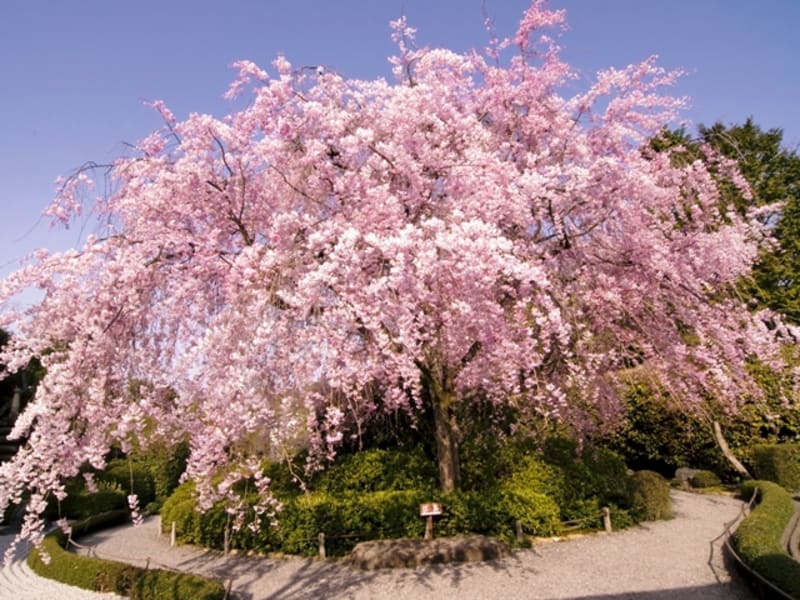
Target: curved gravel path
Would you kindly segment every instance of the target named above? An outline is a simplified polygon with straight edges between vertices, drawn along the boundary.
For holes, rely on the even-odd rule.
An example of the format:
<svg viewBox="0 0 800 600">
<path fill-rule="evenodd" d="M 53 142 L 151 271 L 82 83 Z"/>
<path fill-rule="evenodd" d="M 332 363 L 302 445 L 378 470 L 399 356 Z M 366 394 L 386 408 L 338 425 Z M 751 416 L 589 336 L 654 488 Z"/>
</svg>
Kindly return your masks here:
<svg viewBox="0 0 800 600">
<path fill-rule="evenodd" d="M 534 549 L 518 551 L 513 558 L 493 562 L 435 566 L 413 569 L 359 571 L 340 563 L 295 558 L 279 559 L 223 555 L 186 546 L 171 548 L 167 537 L 158 535 L 158 519 L 149 519 L 139 529 L 127 526 L 101 532 L 80 540 L 100 557 L 122 559 L 142 565 L 148 556 L 151 564 L 212 575 L 226 582 L 232 579 L 235 597 L 243 600 L 334 599 L 435 599 L 482 600 L 494 598 L 537 599 L 631 600 L 646 599 L 665 600 L 752 600 L 756 598 L 723 559 L 720 536 L 726 525 L 738 517 L 743 503 L 732 498 L 673 491 L 676 518 L 614 533 L 589 535 L 564 541 L 540 542 Z"/>
<path fill-rule="evenodd" d="M 122 599 L 122 597 L 114 594 L 93 592 L 67 585 L 45 578 L 40 577 L 33 572 L 24 560 L 25 553 L 18 551 L 13 562 L 8 565 L 0 565 L 0 600 L 111 600 Z M 0 562 L 14 535 L 0 535 Z"/>
</svg>

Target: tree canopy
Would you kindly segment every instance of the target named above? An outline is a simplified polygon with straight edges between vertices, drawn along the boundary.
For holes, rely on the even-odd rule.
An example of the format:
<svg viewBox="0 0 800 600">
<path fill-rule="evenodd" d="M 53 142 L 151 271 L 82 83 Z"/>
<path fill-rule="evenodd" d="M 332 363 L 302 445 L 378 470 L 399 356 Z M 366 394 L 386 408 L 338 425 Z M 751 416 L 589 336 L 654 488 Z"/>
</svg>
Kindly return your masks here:
<svg viewBox="0 0 800 600">
<path fill-rule="evenodd" d="M 784 318 L 795 324 L 800 323 L 800 159 L 795 150 L 783 147 L 783 132 L 779 129 L 762 130 L 750 116 L 743 124 L 725 125 L 719 122 L 709 126 L 700 125 L 695 139 L 683 129 L 664 132 L 653 141 L 654 148 L 682 148 L 681 156 L 683 161 L 704 160 L 714 174 L 721 189 L 724 209 L 735 211 L 743 217 L 755 209 L 764 209 L 759 218 L 770 226 L 774 243 L 763 247 L 754 265 L 752 276 L 743 288 L 760 306 L 766 306 L 782 314 Z M 713 161 L 713 155 L 721 155 L 735 162 L 748 187 L 743 189 L 729 178 L 727 173 L 716 170 Z M 703 149 L 712 149 L 715 154 L 710 156 Z"/>
<path fill-rule="evenodd" d="M 279 56 L 270 73 L 244 60 L 230 94 L 250 93 L 247 107 L 222 118 L 196 113 L 180 121 L 158 102 L 166 126 L 138 143 L 136 154 L 110 166 L 113 192 L 88 205 L 91 169 L 66 178 L 47 214 L 66 223 L 89 210 L 99 225 L 81 249 L 57 254 L 42 251 L 0 285 L 0 303 L 31 286 L 44 290 L 42 302 L 21 313 L 6 307 L 0 322 L 18 331 L 0 359 L 13 368 L 39 356 L 47 373 L 15 430 L 30 439 L 13 463 L 0 466 L 0 509 L 30 492 L 24 536 L 39 540 L 38 516 L 48 494 L 64 495 L 63 481 L 87 463 L 101 469 L 110 448 L 132 449 L 157 440 L 190 442 L 187 476 L 196 481 L 202 504 L 235 496 L 234 481 L 254 477 L 256 488 L 268 498 L 268 480 L 260 475 L 259 460 L 286 447 L 308 446 L 312 460 L 322 460 L 379 411 L 432 414 L 441 484 L 447 490 L 458 486 L 458 426 L 454 408 L 478 400 L 516 408 L 518 414 L 568 420 L 578 431 L 614 417 L 619 407 L 614 378 L 619 371 L 642 363 L 687 405 L 712 392 L 734 410 L 743 388 L 758 393 L 745 367 L 749 356 L 780 365 L 776 335 L 783 327 L 767 308 L 755 314 L 730 289 L 750 268 L 765 230 L 760 222 L 722 211 L 718 183 L 702 160 L 681 165 L 649 147 L 649 140 L 671 122 L 682 103 L 660 91 L 677 77 L 649 60 L 623 69 L 607 69 L 585 92 L 569 93 L 572 72 L 550 36 L 564 24 L 564 14 L 534 1 L 514 35 L 478 53 L 414 47 L 414 31 L 402 18 L 392 24 L 399 53 L 393 60 L 395 81 L 360 81 L 323 69 L 298 69 Z"/>
</svg>

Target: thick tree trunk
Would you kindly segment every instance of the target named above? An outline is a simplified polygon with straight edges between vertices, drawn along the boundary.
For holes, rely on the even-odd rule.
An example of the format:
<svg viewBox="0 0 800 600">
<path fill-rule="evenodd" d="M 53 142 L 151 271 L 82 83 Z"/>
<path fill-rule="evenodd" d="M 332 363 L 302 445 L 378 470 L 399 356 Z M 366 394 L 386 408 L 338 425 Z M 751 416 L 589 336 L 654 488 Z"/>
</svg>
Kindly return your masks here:
<svg viewBox="0 0 800 600">
<path fill-rule="evenodd" d="M 730 449 L 726 441 L 723 436 L 721 428 L 718 421 L 713 421 L 713 429 L 715 438 L 722 452 L 725 457 L 733 467 L 735 471 L 747 479 L 752 479 L 752 477 L 744 466 L 736 457 Z"/>
<path fill-rule="evenodd" d="M 455 419 L 452 412 L 453 395 L 445 393 L 446 394 L 432 394 L 431 398 L 433 411 L 436 446 L 440 485 L 441 489 L 446 492 L 458 489 L 460 485 L 460 466 Z"/>
</svg>

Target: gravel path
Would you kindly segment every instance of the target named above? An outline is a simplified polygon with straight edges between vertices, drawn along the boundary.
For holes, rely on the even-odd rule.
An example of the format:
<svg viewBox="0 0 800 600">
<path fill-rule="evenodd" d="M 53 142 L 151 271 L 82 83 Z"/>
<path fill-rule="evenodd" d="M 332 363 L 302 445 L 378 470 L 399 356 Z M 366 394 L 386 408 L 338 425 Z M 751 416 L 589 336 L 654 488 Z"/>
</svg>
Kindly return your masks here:
<svg viewBox="0 0 800 600">
<path fill-rule="evenodd" d="M 8 565 L 0 565 L 0 600 L 115 600 L 123 598 L 117 595 L 92 592 L 37 576 L 28 566 L 24 559 L 25 552 L 18 551 L 13 562 Z M 0 560 L 13 539 L 14 535 L 0 535 Z"/>
<path fill-rule="evenodd" d="M 341 563 L 294 558 L 276 559 L 237 556 L 222 557 L 219 553 L 185 546 L 170 548 L 167 537 L 158 535 L 158 519 L 149 519 L 139 529 L 127 526 L 99 533 L 80 540 L 86 545 L 95 547 L 96 554 L 103 558 L 150 557 L 150 564 L 209 574 L 226 581 L 233 579 L 234 596 L 242 600 L 335 599 L 401 599 L 482 600 L 495 598 L 536 599 L 631 600 L 646 599 L 665 600 L 755 600 L 738 575 L 732 575 L 722 556 L 720 535 L 726 524 L 738 517 L 743 503 L 731 498 L 673 491 L 676 518 L 614 533 L 590 535 L 564 541 L 540 542 L 534 549 L 518 551 L 514 557 L 500 561 L 368 572 L 355 570 Z"/>
</svg>

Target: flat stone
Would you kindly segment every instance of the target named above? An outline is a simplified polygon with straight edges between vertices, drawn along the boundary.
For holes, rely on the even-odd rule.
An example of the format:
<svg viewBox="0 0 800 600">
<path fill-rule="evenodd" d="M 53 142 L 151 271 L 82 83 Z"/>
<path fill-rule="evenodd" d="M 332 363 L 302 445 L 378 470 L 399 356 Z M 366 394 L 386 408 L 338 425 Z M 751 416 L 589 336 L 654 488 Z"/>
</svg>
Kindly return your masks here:
<svg viewBox="0 0 800 600">
<path fill-rule="evenodd" d="M 510 556 L 512 552 L 509 545 L 494 538 L 476 535 L 429 540 L 417 539 L 380 540 L 358 543 L 345 561 L 355 568 L 367 570 L 387 568 L 411 568 L 424 565 L 458 562 L 473 562 L 491 560 Z"/>
</svg>

